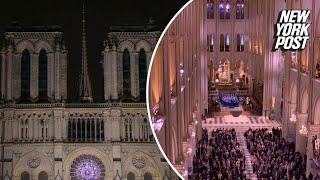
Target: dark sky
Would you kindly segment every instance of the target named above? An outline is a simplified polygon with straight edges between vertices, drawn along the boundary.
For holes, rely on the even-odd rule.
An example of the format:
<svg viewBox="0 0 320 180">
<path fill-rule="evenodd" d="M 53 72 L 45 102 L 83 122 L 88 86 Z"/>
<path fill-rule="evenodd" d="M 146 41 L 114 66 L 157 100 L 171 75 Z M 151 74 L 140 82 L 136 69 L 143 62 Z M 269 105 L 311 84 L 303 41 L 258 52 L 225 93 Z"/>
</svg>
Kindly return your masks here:
<svg viewBox="0 0 320 180">
<path fill-rule="evenodd" d="M 145 25 L 148 21 L 149 17 L 153 17 L 158 25 L 164 28 L 176 12 L 182 7 L 185 2 L 184 0 L 96 0 L 86 0 L 86 17 L 87 23 L 86 27 L 88 51 L 89 69 L 94 98 L 97 102 L 103 99 L 103 84 L 102 70 L 100 62 L 101 58 L 102 43 L 110 25 L 134 24 L 139 25 Z M 73 99 L 76 95 L 77 91 L 76 87 L 80 70 L 80 49 L 81 17 L 82 1 L 78 0 L 22 0 L 18 1 L 14 0 L 8 0 L 1 3 L 0 18 L 0 32 L 3 33 L 5 26 L 14 20 L 18 20 L 23 26 L 40 25 L 59 25 L 63 28 L 66 44 L 69 51 L 68 76 L 68 87 L 69 99 Z"/>
</svg>

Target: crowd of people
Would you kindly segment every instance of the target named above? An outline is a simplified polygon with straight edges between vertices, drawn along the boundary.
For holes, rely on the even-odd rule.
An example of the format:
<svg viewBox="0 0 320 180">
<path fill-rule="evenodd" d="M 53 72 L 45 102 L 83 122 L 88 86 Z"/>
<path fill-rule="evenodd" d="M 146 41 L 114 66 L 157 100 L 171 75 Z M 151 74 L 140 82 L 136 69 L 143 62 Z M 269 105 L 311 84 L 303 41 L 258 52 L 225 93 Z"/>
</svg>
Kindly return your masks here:
<svg viewBox="0 0 320 180">
<path fill-rule="evenodd" d="M 219 94 L 219 99 L 222 105 L 222 106 L 229 107 L 238 107 L 239 105 L 239 97 L 235 94 L 221 94 L 220 96 Z"/>
<path fill-rule="evenodd" d="M 245 173 L 245 158 L 243 153 L 240 149 L 240 146 L 236 138 L 236 133 L 235 129 L 221 129 L 213 130 L 210 137 L 207 129 L 203 129 L 202 139 L 198 142 L 196 152 L 193 158 L 193 172 L 192 177 L 189 177 L 189 179 L 227 179 L 246 179 Z"/>
<path fill-rule="evenodd" d="M 246 131 L 244 135 L 246 138 L 247 146 L 249 151 L 253 158 L 251 158 L 254 172 L 257 174 L 258 179 L 313 179 L 311 174 L 306 178 L 306 156 L 303 157 L 299 152 L 295 152 L 295 143 L 286 141 L 284 138 L 281 138 L 281 130 L 275 128 L 270 131 L 263 128 L 254 130 L 250 129 Z"/>
</svg>

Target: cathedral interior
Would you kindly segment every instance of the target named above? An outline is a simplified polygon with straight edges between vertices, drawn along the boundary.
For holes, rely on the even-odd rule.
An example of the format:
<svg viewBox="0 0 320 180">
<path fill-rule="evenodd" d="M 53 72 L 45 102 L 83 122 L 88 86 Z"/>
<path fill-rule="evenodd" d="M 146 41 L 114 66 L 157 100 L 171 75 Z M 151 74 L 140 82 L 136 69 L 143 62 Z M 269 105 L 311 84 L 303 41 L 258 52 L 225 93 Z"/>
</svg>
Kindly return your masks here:
<svg viewBox="0 0 320 180">
<path fill-rule="evenodd" d="M 168 26 L 157 44 L 151 66 L 148 90 L 148 103 L 153 129 L 162 150 L 180 175 L 186 179 L 316 179 L 320 177 L 320 125 L 320 83 L 319 79 L 320 69 L 319 39 L 320 31 L 319 22 L 320 2 L 316 0 L 194 0 L 186 5 L 176 16 Z M 305 49 L 300 51 L 271 51 L 274 40 L 275 26 L 280 10 L 306 9 L 311 11 L 308 21 L 311 25 L 308 30 L 309 36 Z"/>
<path fill-rule="evenodd" d="M 78 90 L 77 101 L 68 101 L 68 94 L 67 77 L 73 75 L 69 70 L 74 67 L 68 67 L 68 49 L 65 41 L 62 27 L 45 25 L 41 26 L 22 26 L 16 22 L 7 25 L 1 51 L 1 65 L 0 144 L 0 179 L 9 180 L 29 180 L 33 179 L 46 180 L 53 180 L 70 179 L 79 180 L 126 179 L 130 180 L 141 179 L 149 180 L 176 179 L 175 175 L 162 155 L 158 148 L 149 125 L 145 100 L 145 91 L 148 67 L 153 49 L 161 33 L 159 27 L 152 22 L 142 25 L 135 25 L 111 26 L 104 39 L 100 39 L 103 45 L 101 65 L 103 69 L 104 102 L 98 102 L 93 99 L 91 81 L 88 73 L 95 70 L 88 68 L 88 61 L 86 27 L 86 12 L 85 5 L 83 5 L 81 26 L 78 27 L 81 32 L 81 59 L 78 60 L 81 70 L 77 87 L 71 87 Z"/>
</svg>

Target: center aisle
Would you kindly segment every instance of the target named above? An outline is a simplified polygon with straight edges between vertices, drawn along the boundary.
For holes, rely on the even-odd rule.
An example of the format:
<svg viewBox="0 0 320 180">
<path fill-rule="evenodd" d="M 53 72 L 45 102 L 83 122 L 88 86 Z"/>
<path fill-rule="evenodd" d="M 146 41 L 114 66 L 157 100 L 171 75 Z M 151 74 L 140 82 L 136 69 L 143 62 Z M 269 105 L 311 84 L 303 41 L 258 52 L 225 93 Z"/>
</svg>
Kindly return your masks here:
<svg viewBox="0 0 320 180">
<path fill-rule="evenodd" d="M 245 162 L 246 176 L 247 178 L 253 180 L 257 180 L 257 177 L 255 173 L 253 173 L 253 169 L 252 165 L 251 156 L 247 148 L 247 146 L 245 138 L 242 132 L 239 132 L 237 131 L 236 137 L 241 149 L 244 154 L 245 158 Z"/>
</svg>

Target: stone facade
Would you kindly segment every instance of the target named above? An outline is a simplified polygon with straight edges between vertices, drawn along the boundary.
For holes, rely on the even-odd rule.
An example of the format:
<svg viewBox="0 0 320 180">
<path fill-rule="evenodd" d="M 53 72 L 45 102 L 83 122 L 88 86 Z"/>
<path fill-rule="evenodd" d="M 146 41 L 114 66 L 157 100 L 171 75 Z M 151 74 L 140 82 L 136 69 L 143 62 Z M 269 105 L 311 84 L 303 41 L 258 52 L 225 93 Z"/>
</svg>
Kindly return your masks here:
<svg viewBox="0 0 320 180">
<path fill-rule="evenodd" d="M 67 51 L 64 45 L 62 32 L 5 32 L 5 46 L 1 52 L 2 57 L 1 76 L 1 93 L 3 102 L 0 109 L 0 134 L 1 138 L 0 149 L 1 158 L 0 167 L 1 179 L 57 179 L 68 179 L 80 177 L 106 179 L 132 179 L 133 175 L 137 179 L 177 179 L 175 175 L 161 154 L 156 144 L 149 126 L 145 102 L 131 102 L 125 103 L 120 101 L 118 95 L 121 88 L 121 76 L 116 75 L 121 71 L 120 63 L 118 63 L 122 48 L 127 44 L 132 56 L 133 64 L 137 62 L 135 53 L 143 47 L 149 61 L 153 49 L 160 32 L 141 32 L 111 32 L 108 37 L 113 36 L 118 40 L 111 48 L 107 44 L 104 52 L 104 62 L 105 94 L 106 100 L 112 97 L 113 102 L 99 103 L 66 103 L 67 95 Z M 21 82 L 21 59 L 22 53 L 26 48 L 30 53 L 30 103 L 20 102 Z M 48 100 L 43 103 L 38 103 L 39 53 L 43 48 L 47 54 L 47 92 Z M 132 97 L 139 97 L 139 78 L 136 65 L 132 65 Z"/>
</svg>

